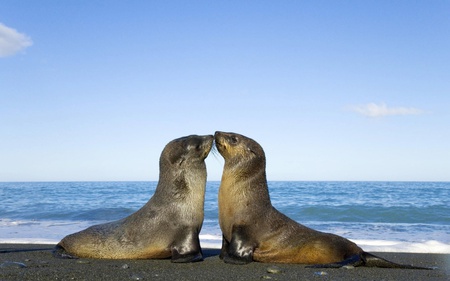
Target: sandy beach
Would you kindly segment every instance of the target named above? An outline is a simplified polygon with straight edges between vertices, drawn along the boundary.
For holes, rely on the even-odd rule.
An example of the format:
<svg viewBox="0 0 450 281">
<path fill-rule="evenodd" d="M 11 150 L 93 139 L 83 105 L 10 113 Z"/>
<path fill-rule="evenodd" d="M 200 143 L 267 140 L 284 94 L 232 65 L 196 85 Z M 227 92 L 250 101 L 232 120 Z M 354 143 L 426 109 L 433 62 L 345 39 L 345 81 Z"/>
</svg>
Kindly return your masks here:
<svg viewBox="0 0 450 281">
<path fill-rule="evenodd" d="M 260 280 L 264 279 L 275 280 L 422 280 L 450 280 L 450 254 L 385 253 L 374 253 L 380 256 L 395 262 L 420 266 L 437 267 L 433 270 L 415 270 L 371 268 L 361 267 L 349 269 L 316 269 L 306 268 L 302 265 L 253 263 L 241 266 L 226 264 L 218 258 L 219 249 L 203 249 L 205 260 L 201 262 L 184 264 L 175 264 L 167 260 L 104 260 L 82 259 L 62 259 L 54 258 L 51 252 L 53 245 L 23 244 L 0 244 L 0 280 L 132 280 Z"/>
</svg>

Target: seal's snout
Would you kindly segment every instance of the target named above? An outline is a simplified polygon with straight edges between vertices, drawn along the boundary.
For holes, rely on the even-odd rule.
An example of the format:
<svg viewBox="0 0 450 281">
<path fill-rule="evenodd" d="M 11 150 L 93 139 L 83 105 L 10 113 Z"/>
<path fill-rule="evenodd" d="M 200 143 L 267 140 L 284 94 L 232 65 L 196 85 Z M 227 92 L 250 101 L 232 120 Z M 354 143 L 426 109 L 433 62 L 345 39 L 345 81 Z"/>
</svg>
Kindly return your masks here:
<svg viewBox="0 0 450 281">
<path fill-rule="evenodd" d="M 204 151 L 204 158 L 206 158 L 209 154 L 212 148 L 213 148 L 214 140 L 214 136 L 212 135 L 205 135 L 207 136 L 203 136 L 203 141 L 202 145 L 201 145 Z"/>
<path fill-rule="evenodd" d="M 223 132 L 216 131 L 214 135 L 214 141 L 216 145 L 217 147 L 217 145 L 221 145 L 222 143 L 222 138 L 223 140 L 222 133 Z"/>
<path fill-rule="evenodd" d="M 204 136 L 204 138 L 207 144 L 213 144 L 214 140 L 214 136 L 212 135 L 208 135 Z"/>
<path fill-rule="evenodd" d="M 234 136 L 236 134 L 232 133 L 228 133 L 224 132 L 216 131 L 214 136 L 216 144 L 217 143 L 224 144 L 228 142 L 229 142 L 230 137 Z"/>
<path fill-rule="evenodd" d="M 225 133 L 217 131 L 216 130 L 214 137 L 214 139 L 215 145 L 219 152 L 219 153 L 223 154 L 222 153 L 225 148 L 225 141 L 223 135 Z"/>
<path fill-rule="evenodd" d="M 209 146 L 209 149 L 212 145 L 214 141 L 214 136 L 212 135 L 206 135 L 201 137 L 201 146 L 204 147 L 208 148 Z"/>
<path fill-rule="evenodd" d="M 224 132 L 216 131 L 214 135 L 215 140 L 217 141 L 218 137 L 219 139 L 220 137 L 223 133 Z"/>
</svg>

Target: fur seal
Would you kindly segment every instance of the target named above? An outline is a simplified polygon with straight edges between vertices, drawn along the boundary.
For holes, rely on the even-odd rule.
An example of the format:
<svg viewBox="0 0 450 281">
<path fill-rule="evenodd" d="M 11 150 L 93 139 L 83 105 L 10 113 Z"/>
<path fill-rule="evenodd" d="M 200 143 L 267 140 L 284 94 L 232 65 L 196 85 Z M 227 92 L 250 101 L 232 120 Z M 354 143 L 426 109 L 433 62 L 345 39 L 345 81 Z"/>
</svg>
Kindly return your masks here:
<svg viewBox="0 0 450 281">
<path fill-rule="evenodd" d="M 271 203 L 268 190 L 265 169 L 266 161 L 263 149 L 256 141 L 242 135 L 234 133 L 215 132 L 215 143 L 218 150 L 225 160 L 218 198 L 219 212 L 219 223 L 223 234 L 222 247 L 220 256 L 226 263 L 239 264 L 245 264 L 253 261 L 269 263 L 291 263 L 312 265 L 311 267 L 338 268 L 346 265 L 361 266 L 370 266 L 394 268 L 429 269 L 407 265 L 396 264 L 363 251 L 358 245 L 337 235 L 317 231 L 300 224 L 289 218 L 274 208 Z"/>
<path fill-rule="evenodd" d="M 160 156 L 160 164 L 159 180 L 155 193 L 141 209 L 127 217 L 117 221 L 92 226 L 82 231 L 67 236 L 58 243 L 54 252 L 55 256 L 66 258 L 132 259 L 158 259 L 171 257 L 171 262 L 193 262 L 203 260 L 198 236 L 201 229 L 204 217 L 204 202 L 207 173 L 204 161 L 213 146 L 213 135 L 199 136 L 193 135 L 173 140 L 166 145 Z"/>
</svg>

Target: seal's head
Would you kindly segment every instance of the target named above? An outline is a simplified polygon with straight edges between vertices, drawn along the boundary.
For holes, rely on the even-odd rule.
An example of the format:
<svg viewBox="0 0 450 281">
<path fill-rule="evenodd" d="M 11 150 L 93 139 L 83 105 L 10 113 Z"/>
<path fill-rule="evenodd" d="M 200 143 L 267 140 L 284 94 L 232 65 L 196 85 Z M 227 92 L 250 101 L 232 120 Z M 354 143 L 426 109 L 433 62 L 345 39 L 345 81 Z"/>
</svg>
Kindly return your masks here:
<svg viewBox="0 0 450 281">
<path fill-rule="evenodd" d="M 206 182 L 207 173 L 206 168 L 205 159 L 208 155 L 212 147 L 214 138 L 212 135 L 199 136 L 197 135 L 192 135 L 180 138 L 179 138 L 172 141 L 167 144 L 161 154 L 160 161 L 160 182 L 173 183 L 174 188 L 173 192 L 182 194 L 186 193 L 175 191 L 187 188 L 193 190 L 200 188 L 204 189 Z"/>
<path fill-rule="evenodd" d="M 214 137 L 211 135 L 200 136 L 196 135 L 189 135 L 191 136 L 182 137 L 174 140 L 168 143 L 161 154 L 160 161 L 160 165 L 176 166 L 177 168 L 184 167 L 194 164 L 204 163 L 205 158 L 207 157 L 212 147 Z"/>
<path fill-rule="evenodd" d="M 250 176 L 255 171 L 265 171 L 265 154 L 261 146 L 254 140 L 245 136 L 235 133 L 229 133 L 216 131 L 215 134 L 215 143 L 218 150 L 225 160 L 225 166 L 227 169 L 238 170 L 241 176 Z"/>
</svg>

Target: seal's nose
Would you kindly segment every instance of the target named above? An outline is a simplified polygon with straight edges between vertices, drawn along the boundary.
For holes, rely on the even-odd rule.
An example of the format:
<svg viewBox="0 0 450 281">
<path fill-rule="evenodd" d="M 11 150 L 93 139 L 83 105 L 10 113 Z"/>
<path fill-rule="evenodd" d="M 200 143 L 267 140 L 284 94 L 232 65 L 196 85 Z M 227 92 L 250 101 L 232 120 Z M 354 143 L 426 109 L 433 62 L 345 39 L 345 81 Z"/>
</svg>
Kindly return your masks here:
<svg viewBox="0 0 450 281">
<path fill-rule="evenodd" d="M 216 142 L 217 142 L 220 137 L 223 133 L 219 131 L 216 131 L 214 135 L 214 138 Z"/>
</svg>

